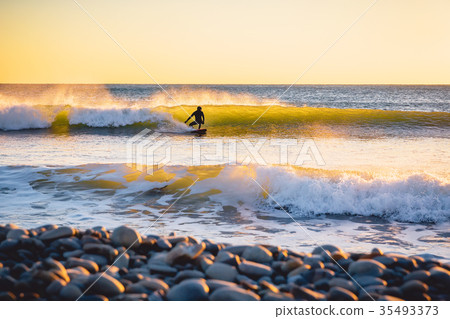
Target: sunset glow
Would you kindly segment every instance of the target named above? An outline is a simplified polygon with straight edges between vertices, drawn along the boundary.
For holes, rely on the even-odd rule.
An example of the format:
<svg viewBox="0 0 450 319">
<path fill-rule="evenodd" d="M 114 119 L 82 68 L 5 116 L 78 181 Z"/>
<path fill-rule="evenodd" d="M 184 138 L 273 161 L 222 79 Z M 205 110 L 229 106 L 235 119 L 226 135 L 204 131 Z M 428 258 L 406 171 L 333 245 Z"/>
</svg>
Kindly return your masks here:
<svg viewBox="0 0 450 319">
<path fill-rule="evenodd" d="M 374 2 L 369 0 L 321 1 L 225 1 L 134 1 L 79 0 L 80 4 L 160 83 L 219 83 L 290 84 L 356 20 Z M 0 2 L 0 83 L 154 83 L 73 1 L 44 0 L 40 1 L 16 0 Z M 450 2 L 445 0 L 419 1 L 379 1 L 300 79 L 299 84 L 326 83 L 343 84 L 443 84 L 450 83 L 450 41 L 448 37 Z"/>
</svg>

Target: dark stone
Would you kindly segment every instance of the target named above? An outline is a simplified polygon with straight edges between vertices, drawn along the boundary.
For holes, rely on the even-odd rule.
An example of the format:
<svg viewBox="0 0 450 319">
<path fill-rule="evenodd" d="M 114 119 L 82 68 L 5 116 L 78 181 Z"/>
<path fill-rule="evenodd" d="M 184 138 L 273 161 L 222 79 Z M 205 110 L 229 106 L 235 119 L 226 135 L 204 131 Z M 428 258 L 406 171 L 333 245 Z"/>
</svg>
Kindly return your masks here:
<svg viewBox="0 0 450 319">
<path fill-rule="evenodd" d="M 405 282 L 411 280 L 418 280 L 424 282 L 425 282 L 429 279 L 430 275 L 430 272 L 425 270 L 418 270 L 411 272 L 405 276 L 404 280 Z"/>
<path fill-rule="evenodd" d="M 161 274 L 171 276 L 173 276 L 178 272 L 176 268 L 160 263 L 150 263 L 149 261 L 148 267 L 150 271 L 151 274 Z"/>
<path fill-rule="evenodd" d="M 116 279 L 107 274 L 103 273 L 102 275 L 91 275 L 86 285 L 87 287 L 91 287 L 85 292 L 91 294 L 96 294 L 103 295 L 107 297 L 114 296 L 124 292 L 125 290 L 124 286 Z"/>
<path fill-rule="evenodd" d="M 80 258 L 84 260 L 87 260 L 95 262 L 99 267 L 104 267 L 102 266 L 108 265 L 108 261 L 106 257 L 100 255 L 92 254 L 83 254 Z"/>
<path fill-rule="evenodd" d="M 265 293 L 262 299 L 262 301 L 293 301 L 294 299 L 293 295 L 289 293 L 281 292 L 275 293 L 271 291 L 269 291 Z"/>
<path fill-rule="evenodd" d="M 253 262 L 248 261 L 244 261 L 239 264 L 238 268 L 241 273 L 251 278 L 258 278 L 264 276 L 271 276 L 273 272 L 273 270 L 268 266 L 261 264 Z"/>
<path fill-rule="evenodd" d="M 99 267 L 94 261 L 82 259 L 80 258 L 72 257 L 67 260 L 65 264 L 66 268 L 73 268 L 79 266 L 83 267 L 91 273 L 95 273 L 99 271 Z"/>
<path fill-rule="evenodd" d="M 322 279 L 330 279 L 334 277 L 335 276 L 335 272 L 331 270 L 325 269 L 315 269 L 312 281 L 315 282 Z"/>
<path fill-rule="evenodd" d="M 15 278 L 18 279 L 22 273 L 29 271 L 29 269 L 25 264 L 21 263 L 14 265 L 10 271 L 10 275 Z"/>
<path fill-rule="evenodd" d="M 358 297 L 352 292 L 348 290 L 341 287 L 336 287 L 331 288 L 328 293 L 328 300 L 335 301 L 357 301 Z"/>
<path fill-rule="evenodd" d="M 79 300 L 80 301 L 106 301 L 110 300 L 105 296 L 101 295 L 88 295 L 84 294 Z"/>
<path fill-rule="evenodd" d="M 139 233 L 135 230 L 129 227 L 125 226 L 120 226 L 116 228 L 115 228 L 111 236 L 112 243 L 117 246 L 123 246 L 127 248 L 131 248 L 129 247 L 135 248 L 139 247 L 139 246 L 142 241 L 142 239 Z"/>
<path fill-rule="evenodd" d="M 359 260 L 357 261 L 352 263 L 349 267 L 349 275 L 370 276 L 379 277 L 383 275 L 383 273 L 386 268 L 387 267 L 382 264 L 374 260 Z"/>
<path fill-rule="evenodd" d="M 74 301 L 78 299 L 83 293 L 79 287 L 76 285 L 71 283 L 65 286 L 61 289 L 59 294 L 61 298 L 65 300 L 69 300 Z"/>
<path fill-rule="evenodd" d="M 227 287 L 233 287 L 237 286 L 236 283 L 231 282 L 222 280 L 214 279 L 209 279 L 205 281 L 207 282 L 206 283 L 209 287 L 211 291 L 213 291 L 220 288 Z"/>
<path fill-rule="evenodd" d="M 167 296 L 168 300 L 173 301 L 195 301 L 208 300 L 209 287 L 207 285 L 204 279 L 188 279 L 174 286 L 168 291 Z"/>
<path fill-rule="evenodd" d="M 224 287 L 216 290 L 211 294 L 210 299 L 212 301 L 257 301 L 261 298 L 256 294 L 250 291 L 237 287 Z"/>
<path fill-rule="evenodd" d="M 199 256 L 203 252 L 205 248 L 205 243 L 189 245 L 179 244 L 169 252 L 166 256 L 165 261 L 170 265 L 181 263 L 185 263 L 193 260 Z"/>
<path fill-rule="evenodd" d="M 235 280 L 238 273 L 235 267 L 222 263 L 215 263 L 213 264 L 207 268 L 205 273 L 207 277 L 212 279 L 216 279 L 233 282 Z"/>
<path fill-rule="evenodd" d="M 202 272 L 195 270 L 183 270 L 176 275 L 174 279 L 175 283 L 178 283 L 182 281 L 187 279 L 200 278 L 205 278 L 205 274 Z"/>
<path fill-rule="evenodd" d="M 16 299 L 16 297 L 12 292 L 8 291 L 2 291 L 4 292 L 0 292 L 0 301 L 15 301 Z"/>
<path fill-rule="evenodd" d="M 161 238 L 159 239 L 158 239 L 156 243 L 157 247 L 161 249 L 162 250 L 170 250 L 172 247 L 172 245 L 167 239 Z"/>
<path fill-rule="evenodd" d="M 39 239 L 45 242 L 46 241 L 52 241 L 61 238 L 70 237 L 75 235 L 76 233 L 75 229 L 70 227 L 64 226 L 58 228 L 46 231 L 39 236 Z"/>
<path fill-rule="evenodd" d="M 450 271 L 447 270 L 441 267 L 434 267 L 429 270 L 430 274 L 430 279 L 429 277 L 428 283 L 433 286 L 437 287 L 448 293 L 450 293 Z"/>
<path fill-rule="evenodd" d="M 262 246 L 257 245 L 255 246 L 251 246 L 247 248 L 246 248 L 242 254 L 242 258 L 247 259 L 245 260 L 252 261 L 258 263 L 269 263 L 273 261 L 273 254 L 266 248 Z"/>
<path fill-rule="evenodd" d="M 90 243 L 83 245 L 83 249 L 87 254 L 101 255 L 107 258 L 108 261 L 112 261 L 118 254 L 118 250 L 108 245 L 100 244 L 88 244 Z"/>
<path fill-rule="evenodd" d="M 296 300 L 319 301 L 323 301 L 326 300 L 326 296 L 323 294 L 307 288 L 305 287 L 293 286 L 291 290 L 292 295 L 293 295 Z"/>
</svg>

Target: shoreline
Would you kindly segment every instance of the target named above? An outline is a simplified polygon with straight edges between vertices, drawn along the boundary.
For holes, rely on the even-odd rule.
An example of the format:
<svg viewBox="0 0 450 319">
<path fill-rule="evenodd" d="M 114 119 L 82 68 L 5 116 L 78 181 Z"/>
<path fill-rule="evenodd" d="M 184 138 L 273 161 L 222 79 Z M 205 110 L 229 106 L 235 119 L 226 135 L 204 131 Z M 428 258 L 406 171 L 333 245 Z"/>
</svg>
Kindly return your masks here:
<svg viewBox="0 0 450 319">
<path fill-rule="evenodd" d="M 396 254 L 385 254 L 375 247 L 368 253 L 348 253 L 333 245 L 313 246 L 309 252 L 298 252 L 278 246 L 264 245 L 231 245 L 216 243 L 206 239 L 201 242 L 190 236 L 178 236 L 173 232 L 169 236 L 143 235 L 125 225 L 111 230 L 100 227 L 82 230 L 66 226 L 47 225 L 32 229 L 24 229 L 12 224 L 0 225 L 0 300 L 149 300 L 153 301 L 174 300 L 248 300 L 278 301 L 301 300 L 339 300 L 343 301 L 360 300 L 421 300 L 450 300 L 450 264 L 434 259 Z"/>
</svg>

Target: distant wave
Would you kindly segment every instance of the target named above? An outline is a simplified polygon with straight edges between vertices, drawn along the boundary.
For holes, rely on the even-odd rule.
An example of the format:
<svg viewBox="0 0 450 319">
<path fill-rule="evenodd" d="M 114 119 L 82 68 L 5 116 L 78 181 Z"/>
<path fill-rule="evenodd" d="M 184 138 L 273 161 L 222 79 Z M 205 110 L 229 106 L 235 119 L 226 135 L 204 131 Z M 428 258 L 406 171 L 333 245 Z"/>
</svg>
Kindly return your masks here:
<svg viewBox="0 0 450 319">
<path fill-rule="evenodd" d="M 272 106 L 258 121 L 255 125 L 251 125 L 268 107 L 260 105 L 203 105 L 206 118 L 206 125 L 211 128 L 219 127 L 225 135 L 229 126 L 231 133 L 237 126 L 241 132 L 249 131 L 264 134 L 267 130 L 278 131 L 289 131 L 297 127 L 303 129 L 307 128 L 346 127 L 383 129 L 388 128 L 425 128 L 450 129 L 450 113 L 442 112 L 392 111 L 361 109 L 345 109 L 325 108 Z M 122 127 L 134 125 L 149 125 L 155 127 L 170 125 L 178 130 L 186 127 L 181 123 L 196 109 L 191 106 L 157 107 L 134 106 L 128 107 L 123 105 L 104 107 L 52 106 L 13 105 L 11 106 L 0 106 L 0 129 L 5 131 L 12 130 L 37 129 L 60 125 L 75 126 L 80 125 L 97 128 L 110 127 Z"/>
</svg>

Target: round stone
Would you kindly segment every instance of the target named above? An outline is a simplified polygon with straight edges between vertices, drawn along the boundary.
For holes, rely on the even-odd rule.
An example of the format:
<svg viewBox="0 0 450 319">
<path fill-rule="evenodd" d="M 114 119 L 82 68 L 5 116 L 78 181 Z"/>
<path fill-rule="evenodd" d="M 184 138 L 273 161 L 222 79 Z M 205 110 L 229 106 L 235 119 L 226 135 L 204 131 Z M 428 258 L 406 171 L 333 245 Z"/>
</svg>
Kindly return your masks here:
<svg viewBox="0 0 450 319">
<path fill-rule="evenodd" d="M 419 293 L 424 293 L 428 291 L 428 285 L 420 281 L 416 280 L 409 280 L 404 283 L 400 288 L 400 289 L 403 293 L 403 294 L 407 295 Z"/>
<path fill-rule="evenodd" d="M 170 250 L 172 247 L 172 245 L 167 239 L 163 238 L 159 238 L 156 243 L 158 247 L 162 250 Z"/>
<path fill-rule="evenodd" d="M 210 279 L 206 280 L 206 283 L 209 287 L 211 291 L 214 291 L 220 288 L 229 287 L 235 287 L 237 286 L 236 283 L 231 282 L 222 280 L 214 279 Z"/>
<path fill-rule="evenodd" d="M 116 228 L 115 228 L 112 234 L 111 239 L 114 245 L 119 246 L 123 246 L 127 248 L 132 247 L 130 246 L 137 247 L 142 241 L 142 239 L 139 233 L 135 230 L 129 227 L 125 226 L 121 226 Z"/>
<path fill-rule="evenodd" d="M 330 279 L 334 277 L 335 273 L 334 271 L 327 269 L 315 269 L 314 272 L 312 281 L 315 282 L 322 279 Z"/>
<path fill-rule="evenodd" d="M 183 243 L 179 244 L 169 252 L 166 256 L 165 261 L 170 265 L 178 263 L 183 263 L 194 260 L 196 258 L 205 250 L 205 243 L 202 242 L 201 244 L 188 245 Z"/>
<path fill-rule="evenodd" d="M 209 288 L 206 283 L 204 279 L 188 279 L 174 286 L 168 291 L 167 295 L 168 301 L 197 301 L 208 300 Z"/>
<path fill-rule="evenodd" d="M 47 285 L 46 292 L 50 295 L 59 295 L 60 292 L 63 287 L 67 285 L 67 283 L 63 280 L 59 279 L 54 281 L 48 286 Z"/>
<path fill-rule="evenodd" d="M 140 284 L 148 290 L 155 291 L 164 290 L 162 291 L 167 291 L 169 288 L 169 286 L 162 280 L 155 278 L 147 278 L 138 282 Z"/>
<path fill-rule="evenodd" d="M 211 294 L 210 299 L 212 301 L 257 301 L 261 298 L 256 294 L 250 291 L 237 287 L 224 287 L 216 290 Z"/>
<path fill-rule="evenodd" d="M 222 263 L 214 263 L 208 267 L 205 272 L 207 277 L 213 279 L 217 279 L 232 282 L 234 282 L 238 273 L 235 267 Z"/>
<path fill-rule="evenodd" d="M 61 227 L 43 232 L 39 237 L 40 240 L 45 241 L 52 241 L 60 238 L 64 238 L 73 236 L 77 233 L 76 232 L 74 228 L 70 227 L 62 226 L 64 227 Z"/>
<path fill-rule="evenodd" d="M 302 260 L 299 258 L 292 257 L 287 260 L 287 261 L 283 263 L 281 267 L 281 271 L 286 274 L 297 268 L 302 266 L 303 264 Z"/>
<path fill-rule="evenodd" d="M 325 301 L 327 297 L 323 294 L 307 288 L 305 287 L 294 286 L 291 288 L 291 292 L 295 299 L 297 300 L 318 301 Z"/>
<path fill-rule="evenodd" d="M 277 292 L 277 293 L 271 291 L 267 291 L 264 295 L 262 299 L 262 301 L 293 301 L 294 299 L 293 295 L 288 293 L 281 292 Z"/>
<path fill-rule="evenodd" d="M 83 254 L 80 258 L 80 259 L 89 260 L 94 262 L 100 267 L 102 267 L 108 265 L 108 261 L 106 257 L 100 255 L 92 254 Z"/>
<path fill-rule="evenodd" d="M 356 293 L 358 292 L 358 288 L 357 287 L 352 281 L 342 278 L 334 277 L 336 278 L 332 278 L 329 282 L 329 286 L 332 287 L 340 287 L 350 291 L 354 293 Z"/>
<path fill-rule="evenodd" d="M 65 300 L 69 300 L 73 301 L 76 300 L 83 294 L 81 290 L 77 285 L 73 284 L 69 284 L 61 288 L 59 293 L 60 297 Z"/>
<path fill-rule="evenodd" d="M 271 276 L 273 272 L 273 270 L 268 266 L 262 264 L 249 261 L 245 261 L 240 264 L 239 264 L 238 268 L 241 273 L 251 278 L 259 278 L 263 276 Z"/>
<path fill-rule="evenodd" d="M 328 295 L 328 300 L 335 301 L 357 301 L 358 297 L 352 292 L 348 290 L 341 287 L 333 287 L 329 290 Z"/>
<path fill-rule="evenodd" d="M 11 229 L 7 234 L 7 239 L 13 239 L 28 238 L 28 236 L 29 232 L 27 230 L 23 229 Z"/>
<path fill-rule="evenodd" d="M 372 259 L 381 263 L 387 267 L 391 267 L 396 263 L 398 259 L 395 257 L 388 256 L 382 255 L 381 256 L 377 256 Z"/>
<path fill-rule="evenodd" d="M 349 271 L 350 275 L 370 276 L 379 277 L 383 274 L 386 267 L 381 263 L 377 261 L 373 260 L 358 260 L 358 261 L 351 263 L 349 267 Z"/>
<path fill-rule="evenodd" d="M 91 294 L 96 294 L 103 295 L 108 297 L 117 295 L 124 292 L 125 290 L 124 286 L 116 279 L 105 273 L 101 275 L 91 275 L 87 284 L 87 287 L 91 287 L 85 292 Z"/>
<path fill-rule="evenodd" d="M 430 269 L 429 270 L 430 274 L 429 283 L 433 286 L 448 290 L 450 286 L 450 271 L 445 269 L 437 266 Z"/>
<path fill-rule="evenodd" d="M 122 255 L 118 256 L 115 260 L 113 264 L 120 269 L 121 268 L 128 268 L 129 266 L 129 262 L 130 258 L 128 254 L 129 253 L 123 253 Z"/>
<path fill-rule="evenodd" d="M 114 260 L 114 259 L 118 254 L 118 250 L 108 245 L 102 244 L 101 244 L 88 243 L 83 246 L 83 249 L 86 253 L 91 254 L 100 255 L 105 257 L 109 260 Z"/>
<path fill-rule="evenodd" d="M 371 254 L 371 255 L 375 256 L 379 256 L 383 255 L 383 251 L 381 249 L 377 248 L 373 248 Z"/>
<path fill-rule="evenodd" d="M 233 258 L 235 255 L 227 251 L 220 250 L 222 251 L 219 251 L 215 259 L 214 258 L 215 262 L 222 262 L 227 261 L 233 259 Z"/>
<path fill-rule="evenodd" d="M 95 273 L 99 271 L 99 267 L 94 261 L 82 259 L 80 258 L 72 257 L 67 260 L 65 264 L 66 268 L 74 268 L 79 266 L 84 268 L 90 272 L 91 273 Z"/>
<path fill-rule="evenodd" d="M 414 271 L 405 276 L 404 280 L 405 282 L 411 280 L 418 280 L 424 282 L 425 282 L 429 279 L 430 275 L 430 272 L 425 270 L 417 270 L 415 271 Z"/>
<path fill-rule="evenodd" d="M 176 275 L 174 279 L 176 284 L 187 279 L 201 278 L 205 278 L 205 274 L 202 272 L 195 270 L 183 270 Z"/>
<path fill-rule="evenodd" d="M 387 284 L 388 283 L 384 280 L 383 279 L 371 276 L 356 276 L 352 278 L 359 284 L 359 285 L 363 287 L 377 285 L 381 285 L 386 286 Z"/>
<path fill-rule="evenodd" d="M 273 261 L 273 256 L 271 252 L 266 248 L 262 246 L 250 246 L 243 251 L 242 258 L 243 258 L 249 261 L 251 261 L 259 263 L 269 263 Z"/>
<path fill-rule="evenodd" d="M 332 254 L 336 252 L 343 252 L 339 247 L 332 245 L 324 245 L 314 248 L 313 252 L 311 253 L 314 255 L 321 255 L 324 251 L 324 250 L 329 252 Z"/>
<path fill-rule="evenodd" d="M 148 267 L 150 269 L 150 273 L 160 274 L 170 276 L 174 276 L 177 272 L 178 271 L 176 268 L 168 266 L 168 265 L 160 263 L 153 263 L 149 262 Z"/>
</svg>

